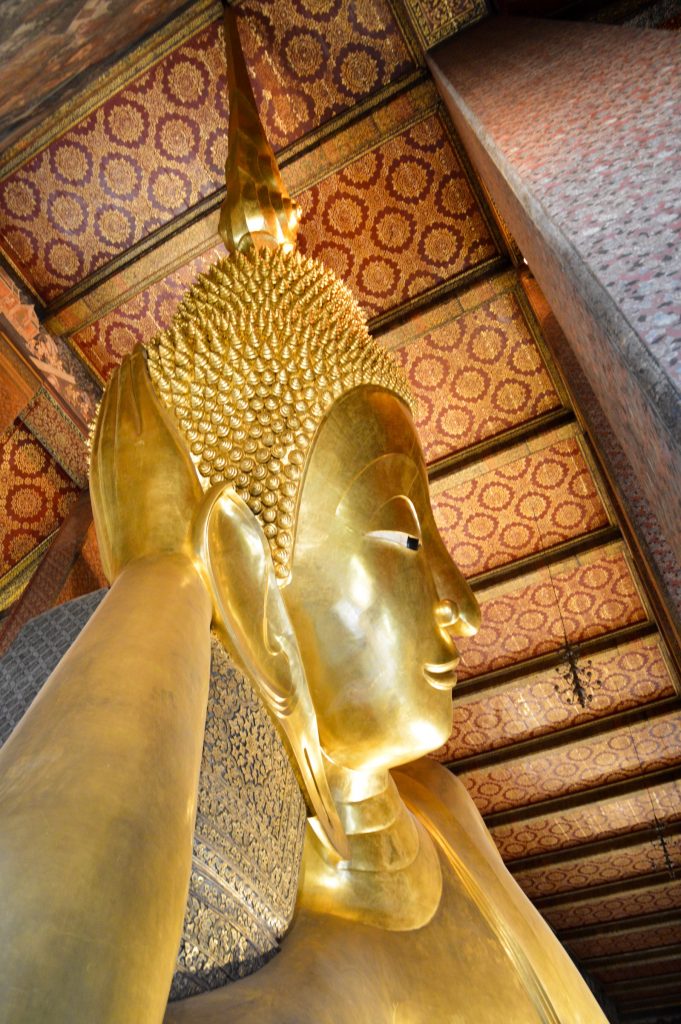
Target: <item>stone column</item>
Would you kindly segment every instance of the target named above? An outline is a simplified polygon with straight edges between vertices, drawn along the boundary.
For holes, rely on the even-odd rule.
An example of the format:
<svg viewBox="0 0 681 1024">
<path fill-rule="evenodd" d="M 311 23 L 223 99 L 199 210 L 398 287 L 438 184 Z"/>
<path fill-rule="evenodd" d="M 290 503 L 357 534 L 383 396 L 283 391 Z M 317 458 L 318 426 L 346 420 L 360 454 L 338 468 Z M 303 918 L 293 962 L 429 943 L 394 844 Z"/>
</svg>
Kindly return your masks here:
<svg viewBox="0 0 681 1024">
<path fill-rule="evenodd" d="M 681 49 L 675 33 L 578 23 L 509 18 L 488 20 L 437 47 L 428 57 L 435 80 L 468 152 L 555 313 L 596 396 L 677 553 L 681 550 L 681 220 L 678 184 L 681 176 Z"/>
</svg>

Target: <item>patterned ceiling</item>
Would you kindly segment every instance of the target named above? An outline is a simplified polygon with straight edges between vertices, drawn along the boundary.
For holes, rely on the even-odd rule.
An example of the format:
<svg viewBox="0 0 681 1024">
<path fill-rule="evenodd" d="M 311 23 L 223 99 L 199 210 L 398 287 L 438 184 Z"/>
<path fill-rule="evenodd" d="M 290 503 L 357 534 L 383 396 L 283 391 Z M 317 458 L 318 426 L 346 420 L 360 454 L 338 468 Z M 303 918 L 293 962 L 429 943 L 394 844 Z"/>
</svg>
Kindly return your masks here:
<svg viewBox="0 0 681 1024">
<path fill-rule="evenodd" d="M 619 1008 L 670 1003 L 681 956 L 681 933 L 673 917 L 681 907 L 681 720 L 677 655 L 664 620 L 656 622 L 657 599 L 637 549 L 629 549 L 593 439 L 585 435 L 549 342 L 541 334 L 526 271 L 485 199 L 424 68 L 423 49 L 485 13 L 480 0 L 242 0 L 237 6 L 261 114 L 281 159 L 285 180 L 304 208 L 300 245 L 343 275 L 369 315 L 372 331 L 403 365 L 418 401 L 417 420 L 430 470 L 434 512 L 449 549 L 476 589 L 484 614 L 480 634 L 463 643 L 450 740 L 434 755 L 462 777 L 516 878 L 604 993 L 613 1018 Z M 61 538 L 86 484 L 84 431 L 103 383 L 125 353 L 167 324 L 184 289 L 221 253 L 216 232 L 227 124 L 219 4 L 198 0 L 74 93 L 54 112 L 28 122 L 0 157 L 0 358 L 2 379 L 0 607 L 11 607 L 7 621 L 97 588 L 103 579 L 92 529 L 74 553 Z M 576 664 L 593 675 L 582 707 L 561 669 L 566 641 L 578 645 Z M 146 5 L 135 4 L 136 38 L 146 31 Z M 19 124 L 27 105 L 20 95 L 13 109 Z M 114 17 L 117 3 L 101 3 L 102 17 Z M 100 43 L 92 41 L 83 61 L 96 59 Z M 17 602 L 47 550 L 42 568 Z"/>
</svg>

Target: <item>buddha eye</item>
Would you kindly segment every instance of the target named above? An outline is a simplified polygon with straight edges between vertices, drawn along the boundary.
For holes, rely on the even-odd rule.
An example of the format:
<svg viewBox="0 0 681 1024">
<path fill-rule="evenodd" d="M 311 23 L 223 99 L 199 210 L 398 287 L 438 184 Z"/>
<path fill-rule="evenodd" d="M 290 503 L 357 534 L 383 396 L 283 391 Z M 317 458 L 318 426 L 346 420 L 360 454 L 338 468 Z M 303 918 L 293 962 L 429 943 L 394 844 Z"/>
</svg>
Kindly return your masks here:
<svg viewBox="0 0 681 1024">
<path fill-rule="evenodd" d="M 371 531 L 368 536 L 374 539 L 391 543 L 409 550 L 416 551 L 420 548 L 421 544 L 420 538 L 405 532 L 393 530 Z"/>
</svg>

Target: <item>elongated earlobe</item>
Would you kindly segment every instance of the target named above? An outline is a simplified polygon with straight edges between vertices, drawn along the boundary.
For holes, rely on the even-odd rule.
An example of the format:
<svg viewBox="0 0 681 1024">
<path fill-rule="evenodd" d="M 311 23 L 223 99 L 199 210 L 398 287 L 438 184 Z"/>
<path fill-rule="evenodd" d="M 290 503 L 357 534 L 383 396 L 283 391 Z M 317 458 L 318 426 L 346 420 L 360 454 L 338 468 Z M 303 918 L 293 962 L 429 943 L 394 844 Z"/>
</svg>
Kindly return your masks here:
<svg viewBox="0 0 681 1024">
<path fill-rule="evenodd" d="M 278 723 L 296 763 L 309 805 L 317 817 L 311 821 L 315 831 L 339 857 L 348 857 L 347 841 L 330 792 L 324 768 L 316 718 L 297 641 L 286 607 L 279 591 L 268 546 L 259 523 L 246 504 L 227 484 L 220 484 L 206 492 L 195 525 L 194 539 L 195 549 L 206 575 L 214 605 L 214 625 L 257 685 L 266 704 Z"/>
</svg>

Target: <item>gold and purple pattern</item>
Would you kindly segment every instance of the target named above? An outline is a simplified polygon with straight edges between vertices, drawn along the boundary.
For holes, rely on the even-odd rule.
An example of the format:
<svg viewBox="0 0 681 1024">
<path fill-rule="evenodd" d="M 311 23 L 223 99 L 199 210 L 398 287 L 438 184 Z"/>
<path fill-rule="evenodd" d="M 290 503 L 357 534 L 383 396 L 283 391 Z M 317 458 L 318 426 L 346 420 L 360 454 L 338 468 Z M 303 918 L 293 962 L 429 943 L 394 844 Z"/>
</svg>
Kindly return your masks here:
<svg viewBox="0 0 681 1024">
<path fill-rule="evenodd" d="M 569 704 L 558 696 L 556 688 L 562 681 L 562 677 L 554 668 L 525 678 L 509 686 L 479 698 L 459 699 L 454 695 L 452 734 L 448 742 L 432 756 L 447 762 L 486 751 L 502 748 L 521 740 L 548 734 L 631 708 L 673 696 L 675 689 L 657 637 L 648 637 L 589 658 L 596 681 L 590 691 L 591 701 L 583 708 L 579 703 Z M 529 855 L 526 841 L 521 845 L 522 855 Z M 572 829 L 569 837 L 574 840 Z"/>
<path fill-rule="evenodd" d="M 44 301 L 52 300 L 146 236 L 221 187 L 224 180 L 228 117 L 222 29 L 220 18 L 175 49 L 34 156 L 0 183 L 0 243 Z M 239 6 L 244 48 L 261 114 L 270 141 L 277 149 L 309 133 L 313 129 L 413 70 L 417 67 L 387 0 L 343 4 L 335 0 L 324 5 L 285 0 L 269 3 L 245 0 Z"/>
<path fill-rule="evenodd" d="M 655 770 L 681 763 L 681 712 L 676 711 L 651 721 L 644 721 L 613 732 L 493 766 L 463 772 L 460 777 L 483 815 L 532 804 L 538 801 L 645 774 Z"/>
<path fill-rule="evenodd" d="M 517 446 L 492 459 L 476 463 L 473 467 L 439 479 L 430 486 L 435 520 L 453 559 L 467 578 L 589 532 L 606 525 L 608 518 L 579 445 L 577 439 L 552 434 Z M 474 411 L 475 405 L 471 400 L 470 409 Z"/>
<path fill-rule="evenodd" d="M 646 619 L 646 613 L 638 594 L 637 587 L 622 549 L 616 544 L 571 559 L 549 570 L 545 568 L 526 576 L 478 594 L 482 610 L 482 626 L 473 640 L 462 638 L 456 641 L 463 657 L 458 672 L 460 678 L 468 678 L 531 658 L 563 646 L 565 642 L 564 628 L 570 641 L 576 643 Z"/>
<path fill-rule="evenodd" d="M 434 462 L 560 406 L 560 401 L 514 293 L 507 291 L 468 311 L 462 312 L 460 297 L 451 298 L 424 312 L 411 317 L 409 323 L 393 331 L 396 340 L 409 332 L 411 339 L 392 350 L 408 379 L 417 403 L 416 422 L 427 462 Z M 393 332 L 387 332 L 382 339 L 386 345 L 393 348 Z"/>
<path fill-rule="evenodd" d="M 529 818 L 523 821 L 494 826 L 490 832 L 504 860 L 511 861 L 518 858 L 565 849 L 587 843 L 629 834 L 655 826 L 656 822 L 663 824 L 681 820 L 681 782 L 670 782 L 621 797 L 600 801 L 591 805 L 573 808 L 552 814 Z"/>
</svg>

